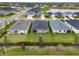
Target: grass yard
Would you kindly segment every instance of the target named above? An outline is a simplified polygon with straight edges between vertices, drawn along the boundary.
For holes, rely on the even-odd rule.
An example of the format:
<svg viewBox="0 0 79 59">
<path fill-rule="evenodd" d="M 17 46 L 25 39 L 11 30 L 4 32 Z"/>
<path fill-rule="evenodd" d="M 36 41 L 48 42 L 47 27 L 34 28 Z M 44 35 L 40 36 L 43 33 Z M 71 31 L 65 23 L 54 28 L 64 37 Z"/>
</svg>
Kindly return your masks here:
<svg viewBox="0 0 79 59">
<path fill-rule="evenodd" d="M 44 34 L 30 33 L 26 35 L 28 36 L 27 37 L 26 41 L 29 42 L 38 42 L 39 36 L 41 36 L 44 42 L 48 42 L 52 43 L 55 42 L 59 42 L 70 43 L 74 43 L 74 40 L 75 38 L 73 34 L 54 34 L 50 33 Z"/>
<path fill-rule="evenodd" d="M 0 46 L 0 55 L 3 55 L 3 52 Z"/>
<path fill-rule="evenodd" d="M 41 33 L 37 34 L 39 33 L 29 33 L 26 35 L 12 35 L 6 34 L 8 40 L 13 43 L 22 42 L 40 42 L 38 41 L 39 37 L 40 36 L 41 36 L 43 40 L 43 42 L 51 43 L 55 43 L 55 42 L 59 43 L 63 42 L 61 43 L 75 43 L 75 37 L 74 33 L 69 33 L 63 34 L 59 34 L 45 33 L 46 34 Z M 4 36 L 0 39 L 1 42 L 3 42 Z"/>
<path fill-rule="evenodd" d="M 64 19 L 64 17 L 62 16 L 54 16 L 58 19 Z"/>
<path fill-rule="evenodd" d="M 79 48 L 75 48 L 74 46 L 64 46 L 63 51 L 59 51 L 57 50 L 57 46 L 46 46 L 42 48 L 39 46 L 28 46 L 24 47 L 27 48 L 23 51 L 21 48 L 21 46 L 17 47 L 18 48 L 14 47 L 16 48 L 11 47 L 11 49 L 9 48 L 4 48 L 5 52 L 5 55 L 16 55 L 14 56 L 19 55 L 79 55 Z M 1 54 L 2 52 L 0 54 L 1 55 L 2 55 L 4 54 Z M 6 49 L 7 49 L 7 50 L 6 51 Z"/>
<path fill-rule="evenodd" d="M 24 35 L 10 35 L 8 34 L 6 35 L 8 40 L 13 43 L 22 42 L 26 41 L 26 36 Z M 0 42 L 5 42 L 3 41 L 4 39 L 4 35 L 0 40 Z"/>
<path fill-rule="evenodd" d="M 12 13 L 4 16 L 0 16 L 0 18 L 8 18 L 17 14 L 13 13 Z"/>
<path fill-rule="evenodd" d="M 74 18 L 78 20 L 79 20 L 79 16 L 75 16 Z"/>
</svg>

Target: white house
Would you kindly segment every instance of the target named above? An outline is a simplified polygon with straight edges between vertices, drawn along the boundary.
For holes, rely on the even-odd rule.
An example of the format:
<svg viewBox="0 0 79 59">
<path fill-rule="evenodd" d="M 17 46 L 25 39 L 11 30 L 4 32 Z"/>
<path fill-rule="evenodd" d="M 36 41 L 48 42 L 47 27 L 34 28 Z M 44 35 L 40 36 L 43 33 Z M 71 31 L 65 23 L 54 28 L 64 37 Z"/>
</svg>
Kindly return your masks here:
<svg viewBox="0 0 79 59">
<path fill-rule="evenodd" d="M 8 34 L 27 34 L 28 31 L 30 26 L 31 22 L 30 20 L 23 20 L 16 22 L 12 27 L 7 30 Z"/>
<path fill-rule="evenodd" d="M 47 21 L 40 20 L 42 21 L 36 21 L 32 22 L 32 27 L 31 31 L 35 33 L 48 33 L 49 31 L 48 25 Z"/>
<path fill-rule="evenodd" d="M 50 20 L 50 24 L 49 22 L 52 32 L 55 33 L 64 33 L 71 32 L 71 30 L 67 25 L 62 22 L 58 20 L 52 20 L 51 22 Z"/>
<path fill-rule="evenodd" d="M 75 33 L 79 33 L 79 21 L 77 20 L 68 20 L 64 23 L 67 24 L 71 29 L 71 30 L 75 32 Z"/>
</svg>

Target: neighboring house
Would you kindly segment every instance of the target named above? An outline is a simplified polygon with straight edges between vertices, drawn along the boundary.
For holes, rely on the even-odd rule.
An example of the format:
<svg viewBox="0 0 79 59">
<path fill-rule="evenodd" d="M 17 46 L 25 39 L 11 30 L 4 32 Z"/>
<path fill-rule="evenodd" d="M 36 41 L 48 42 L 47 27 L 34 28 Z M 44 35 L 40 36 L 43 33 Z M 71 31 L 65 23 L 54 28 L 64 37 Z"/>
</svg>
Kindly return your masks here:
<svg viewBox="0 0 79 59">
<path fill-rule="evenodd" d="M 30 11 L 35 11 L 33 12 L 37 13 L 41 10 L 43 9 L 40 7 L 36 7 L 29 10 Z"/>
<path fill-rule="evenodd" d="M 55 16 L 62 16 L 64 15 L 60 12 L 54 12 Z"/>
<path fill-rule="evenodd" d="M 68 20 L 64 23 L 67 24 L 71 29 L 71 30 L 75 32 L 75 33 L 79 33 L 79 21 L 77 20 Z"/>
<path fill-rule="evenodd" d="M 56 20 L 52 20 L 51 22 L 50 20 L 50 26 L 53 33 L 64 33 L 71 32 L 71 30 L 67 25 L 60 21 Z"/>
<path fill-rule="evenodd" d="M 74 14 L 72 12 L 66 11 L 68 12 L 64 12 L 63 15 L 66 16 L 72 16 Z"/>
<path fill-rule="evenodd" d="M 46 12 L 46 15 L 49 16 L 53 15 L 53 13 L 51 12 Z"/>
<path fill-rule="evenodd" d="M 32 19 L 35 14 L 36 13 L 32 11 L 28 11 L 26 14 L 26 15 L 28 19 Z"/>
<path fill-rule="evenodd" d="M 66 11 L 68 12 L 64 12 L 63 15 L 64 16 L 67 18 L 69 19 L 67 20 L 71 19 L 75 19 L 74 18 L 73 16 L 74 16 L 72 12 Z"/>
<path fill-rule="evenodd" d="M 75 16 L 79 16 L 79 12 L 74 12 L 73 15 Z"/>
<path fill-rule="evenodd" d="M 40 16 L 42 15 L 42 12 L 38 11 L 40 12 L 36 13 L 39 17 Z"/>
<path fill-rule="evenodd" d="M 4 27 L 8 24 L 12 22 L 12 20 L 6 19 L 2 19 L 0 20 L 0 24 L 3 28 Z"/>
<path fill-rule="evenodd" d="M 15 8 L 8 8 L 4 9 L 4 11 L 10 12 L 14 13 L 17 12 L 17 9 Z"/>
<path fill-rule="evenodd" d="M 27 18 L 32 19 L 34 18 L 32 17 L 36 14 L 38 14 L 40 16 L 43 14 L 39 11 L 43 9 L 42 7 L 34 7 L 36 8 L 31 8 L 33 9 L 28 10 L 26 14 Z"/>
<path fill-rule="evenodd" d="M 4 11 L 5 10 L 0 10 L 0 16 L 4 16 L 11 13 L 12 12 Z"/>
<path fill-rule="evenodd" d="M 17 22 L 12 26 L 12 27 L 7 30 L 8 32 L 8 34 L 27 34 L 28 31 L 30 26 L 31 22 L 30 20 L 21 20 Z"/>
<path fill-rule="evenodd" d="M 31 31 L 37 33 L 45 33 L 49 32 L 48 23 L 47 21 L 35 21 L 33 22 L 32 23 L 32 27 Z"/>
</svg>

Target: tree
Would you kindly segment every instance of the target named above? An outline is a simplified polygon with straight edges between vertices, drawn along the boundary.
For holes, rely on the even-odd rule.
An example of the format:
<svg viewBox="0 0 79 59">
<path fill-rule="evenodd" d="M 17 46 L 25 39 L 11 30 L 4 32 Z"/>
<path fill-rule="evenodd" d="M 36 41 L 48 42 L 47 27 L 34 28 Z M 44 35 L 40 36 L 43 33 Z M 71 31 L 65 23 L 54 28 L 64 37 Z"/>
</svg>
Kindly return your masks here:
<svg viewBox="0 0 79 59">
<path fill-rule="evenodd" d="M 43 46 L 43 40 L 41 36 L 39 36 L 39 40 L 38 38 L 39 44 L 42 48 Z"/>
<path fill-rule="evenodd" d="M 6 38 L 8 37 L 5 35 L 3 39 L 3 43 L 4 43 L 6 47 L 9 47 L 10 40 Z"/>
<path fill-rule="evenodd" d="M 62 44 L 58 44 L 57 46 L 57 50 L 61 52 L 64 50 L 64 46 Z"/>
<path fill-rule="evenodd" d="M 21 45 L 21 49 L 24 51 L 25 50 L 25 46 L 23 42 Z"/>
<path fill-rule="evenodd" d="M 4 55 L 5 55 L 5 52 L 2 44 L 0 42 L 0 46 Z"/>
</svg>

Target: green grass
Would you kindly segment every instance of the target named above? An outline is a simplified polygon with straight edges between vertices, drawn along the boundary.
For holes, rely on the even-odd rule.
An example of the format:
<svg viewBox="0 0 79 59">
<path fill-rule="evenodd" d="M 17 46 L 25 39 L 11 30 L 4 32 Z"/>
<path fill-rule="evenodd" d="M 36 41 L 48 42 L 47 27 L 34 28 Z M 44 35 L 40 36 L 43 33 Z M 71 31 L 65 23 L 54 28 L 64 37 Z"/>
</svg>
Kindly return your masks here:
<svg viewBox="0 0 79 59">
<path fill-rule="evenodd" d="M 0 46 L 0 55 L 3 55 L 3 52 Z"/>
<path fill-rule="evenodd" d="M 9 41 L 14 43 L 21 42 L 38 42 L 39 36 L 41 36 L 44 42 L 49 43 L 55 43 L 55 42 L 59 43 L 63 42 L 61 43 L 75 43 L 75 37 L 74 33 L 58 34 L 48 33 L 43 34 L 45 33 L 29 33 L 26 35 L 11 35 L 7 34 L 7 39 L 11 40 Z M 4 37 L 3 36 L 0 40 L 2 43 L 4 38 Z"/>
<path fill-rule="evenodd" d="M 21 48 L 21 47 L 9 49 L 8 47 L 9 50 L 6 51 L 5 49 L 8 49 L 6 48 L 4 49 L 5 51 L 5 55 L 17 55 L 15 56 L 20 55 L 79 55 L 79 49 L 76 48 L 71 46 L 68 47 L 64 46 L 64 50 L 62 52 L 57 50 L 57 48 L 58 47 L 54 46 L 49 47 L 51 46 L 48 47 L 44 47 L 42 48 L 38 46 L 39 47 L 31 46 L 33 47 L 29 46 L 30 47 L 26 46 L 26 49 L 23 51 Z M 4 55 L 2 54 L 0 54 L 0 55 Z"/>
<path fill-rule="evenodd" d="M 61 16 L 54 16 L 59 19 L 63 19 L 64 18 L 61 14 Z"/>
<path fill-rule="evenodd" d="M 41 17 L 37 14 L 36 14 L 32 17 L 35 18 L 39 18 Z"/>
<path fill-rule="evenodd" d="M 42 13 L 44 13 L 50 9 L 51 8 L 47 5 L 45 5 L 44 9 L 41 10 Z"/>
<path fill-rule="evenodd" d="M 17 14 L 13 13 L 9 13 L 11 14 L 8 14 L 4 16 L 0 16 L 0 18 L 8 18 Z"/>
<path fill-rule="evenodd" d="M 51 42 L 51 43 L 55 42 L 59 42 L 60 44 L 60 42 L 69 43 L 74 43 L 74 39 L 75 39 L 73 34 L 54 34 L 50 33 L 44 34 L 32 33 L 31 33 L 27 34 L 26 38 L 27 37 L 26 41 L 29 42 L 38 42 L 39 35 L 40 36 L 41 36 L 44 42 Z"/>
</svg>

